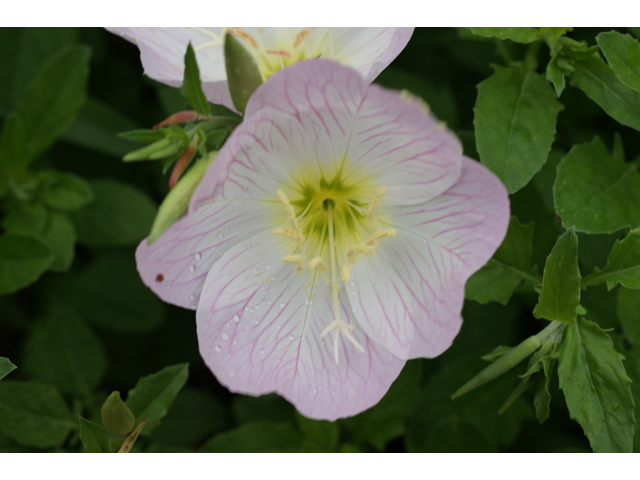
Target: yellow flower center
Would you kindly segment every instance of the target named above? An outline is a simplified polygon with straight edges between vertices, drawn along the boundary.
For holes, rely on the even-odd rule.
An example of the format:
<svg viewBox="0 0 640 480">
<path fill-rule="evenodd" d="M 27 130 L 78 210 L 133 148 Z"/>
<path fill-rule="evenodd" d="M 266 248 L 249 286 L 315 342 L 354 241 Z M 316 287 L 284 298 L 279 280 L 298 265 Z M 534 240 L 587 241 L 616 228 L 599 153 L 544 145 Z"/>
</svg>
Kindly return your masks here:
<svg viewBox="0 0 640 480">
<path fill-rule="evenodd" d="M 282 189 L 277 190 L 278 201 L 284 208 L 286 226 L 274 229 L 271 233 L 284 236 L 294 242 L 294 252 L 281 258 L 283 262 L 295 264 L 299 274 L 307 271 L 312 274 L 314 283 L 323 277 L 330 286 L 332 294 L 334 318 L 322 333 L 322 337 L 332 332 L 333 340 L 334 359 L 338 364 L 338 341 L 340 332 L 360 351 L 365 351 L 352 334 L 353 327 L 341 319 L 339 294 L 341 283 L 349 281 L 351 266 L 363 256 L 373 256 L 378 245 L 384 238 L 395 236 L 396 232 L 393 228 L 381 228 L 379 219 L 381 214 L 379 205 L 386 191 L 386 186 L 378 186 L 373 178 L 354 168 L 345 174 L 343 162 L 331 173 L 319 171 L 312 166 L 300 169 Z"/>
</svg>

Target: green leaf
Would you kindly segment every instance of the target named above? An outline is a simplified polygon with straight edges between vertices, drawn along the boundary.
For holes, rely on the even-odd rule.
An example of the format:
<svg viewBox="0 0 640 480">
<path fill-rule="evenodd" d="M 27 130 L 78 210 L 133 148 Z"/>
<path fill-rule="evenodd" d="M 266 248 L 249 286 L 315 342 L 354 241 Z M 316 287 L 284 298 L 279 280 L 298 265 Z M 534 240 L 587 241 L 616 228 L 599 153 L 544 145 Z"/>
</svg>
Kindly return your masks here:
<svg viewBox="0 0 640 480">
<path fill-rule="evenodd" d="M 2 219 L 2 226 L 6 229 L 7 233 L 30 236 L 41 234 L 48 224 L 50 213 L 48 209 L 40 202 L 29 202 L 13 201 L 9 200 L 5 205 L 7 215 Z"/>
<path fill-rule="evenodd" d="M 259 397 L 241 396 L 236 396 L 233 401 L 232 406 L 235 421 L 239 424 L 254 422 L 267 421 L 277 422 L 294 421 L 295 408 L 288 402 L 284 399 L 276 394 L 267 394 Z"/>
<path fill-rule="evenodd" d="M 590 286 L 605 282 L 609 291 L 619 283 L 625 287 L 633 289 L 640 289 L 640 227 L 630 231 L 628 235 L 621 241 L 616 241 L 609 255 L 605 269 L 596 268 L 594 272 L 583 279 L 583 286 Z"/>
<path fill-rule="evenodd" d="M 20 444 L 44 448 L 62 445 L 67 437 L 71 429 L 75 429 L 77 425 L 71 418 L 71 413 L 63 398 L 55 388 L 36 381 L 18 381 L 6 380 L 0 383 L 0 431 Z"/>
<path fill-rule="evenodd" d="M 508 39 L 520 43 L 530 43 L 539 39 L 540 35 L 537 28 L 531 27 L 468 27 L 474 34 L 486 37 L 495 37 L 502 40 Z"/>
<path fill-rule="evenodd" d="M 124 138 L 118 138 L 118 133 L 139 128 L 137 123 L 108 104 L 96 99 L 89 98 L 73 123 L 60 138 L 64 141 L 98 152 L 120 158 L 136 147 L 132 142 Z"/>
<path fill-rule="evenodd" d="M 45 151 L 72 123 L 85 100 L 85 93 L 89 70 L 90 50 L 82 45 L 64 49 L 44 65 L 36 76 L 27 87 L 16 107 L 16 111 L 22 120 L 27 140 L 29 155 L 33 158 Z"/>
<path fill-rule="evenodd" d="M 8 358 L 4 357 L 0 357 L 0 380 L 6 376 L 17 368 Z"/>
<path fill-rule="evenodd" d="M 566 86 L 565 71 L 559 67 L 558 67 L 557 63 L 558 57 L 554 56 L 549 62 L 546 69 L 546 79 L 553 84 L 557 96 L 560 97 L 564 90 Z"/>
<path fill-rule="evenodd" d="M 340 433 L 338 424 L 334 422 L 313 420 L 305 417 L 296 412 L 296 419 L 298 426 L 308 442 L 310 442 L 312 450 L 316 452 L 334 452 L 338 444 Z"/>
<path fill-rule="evenodd" d="M 41 200 L 51 208 L 63 210 L 74 210 L 82 207 L 89 203 L 93 200 L 93 194 L 89 185 L 86 181 L 76 175 L 69 173 L 64 173 L 53 170 L 39 172 L 39 195 Z"/>
<path fill-rule="evenodd" d="M 79 416 L 79 437 L 85 449 L 88 453 L 110 453 L 109 438 L 106 431 L 101 427 Z"/>
<path fill-rule="evenodd" d="M 83 271 L 77 275 L 71 275 L 60 279 L 55 288 L 56 296 L 62 299 L 93 323 L 105 329 L 123 334 L 148 332 L 157 328 L 165 319 L 165 306 L 140 280 L 133 258 L 114 253 L 99 256 Z"/>
<path fill-rule="evenodd" d="M 401 436 L 405 433 L 407 416 L 419 395 L 420 389 L 421 363 L 417 360 L 407 362 L 401 373 L 384 396 L 377 405 L 355 416 L 341 421 L 351 432 L 353 441 L 359 445 L 368 444 L 379 450 L 383 450 L 386 444 L 393 439 Z"/>
<path fill-rule="evenodd" d="M 64 272 L 68 271 L 72 263 L 75 253 L 75 242 L 76 240 L 75 231 L 72 223 L 64 213 L 54 211 L 50 212 L 48 224 L 41 234 L 43 238 L 47 243 L 55 257 L 53 262 L 49 269 L 54 272 Z"/>
<path fill-rule="evenodd" d="M 160 420 L 165 416 L 175 397 L 186 382 L 188 377 L 188 363 L 167 367 L 157 373 L 141 378 L 133 389 L 128 392 L 126 403 L 136 417 L 137 424 L 146 418 L 147 422 L 142 434 L 147 435 L 156 427 L 160 425 Z"/>
<path fill-rule="evenodd" d="M 575 62 L 575 71 L 570 78 L 571 85 L 581 89 L 588 97 L 602 108 L 611 117 L 623 125 L 640 130 L 640 95 L 617 79 L 610 67 L 603 62 L 598 54 L 586 60 Z"/>
<path fill-rule="evenodd" d="M 491 301 L 496 301 L 505 305 L 509 300 L 515 288 L 523 281 L 532 284 L 541 284 L 541 279 L 535 268 L 531 266 L 531 258 L 533 247 L 534 222 L 525 225 L 521 224 L 515 215 L 511 219 L 506 236 L 501 245 L 487 264 L 469 278 L 465 286 L 465 297 L 483 303 Z"/>
<path fill-rule="evenodd" d="M 543 76 L 535 73 L 533 65 L 520 64 L 516 67 L 503 67 L 496 65 L 494 74 L 478 85 L 478 96 L 474 109 L 477 147 L 482 163 L 498 176 L 506 186 L 510 194 L 525 186 L 546 161 L 555 135 L 556 116 L 564 108 Z"/>
<path fill-rule="evenodd" d="M 29 285 L 37 280 L 52 264 L 54 257 L 49 248 L 41 241 L 34 237 L 10 234 L 0 235 L 0 296 L 12 293 Z"/>
<path fill-rule="evenodd" d="M 38 72 L 43 63 L 51 58 L 65 47 L 76 42 L 78 30 L 74 28 L 1 28 L 0 33 L 0 102 L 9 110 L 13 108 L 14 104 L 20 97 L 26 86 Z"/>
<path fill-rule="evenodd" d="M 601 139 L 595 136 L 591 143 L 574 146 L 559 164 L 557 177 L 554 187 L 554 200 L 557 212 L 561 218 L 563 227 L 575 226 L 576 230 L 587 233 L 611 233 L 626 227 L 636 227 L 640 225 L 640 174 L 638 174 L 638 166 L 632 163 L 625 163 L 610 155 Z"/>
<path fill-rule="evenodd" d="M 544 318 L 551 321 L 556 320 L 566 323 L 571 323 L 575 321 L 580 300 L 580 273 L 578 265 L 578 240 L 573 228 L 566 231 L 558 240 L 546 262 L 543 275 L 542 290 L 540 294 L 538 303 L 533 312 L 535 318 Z"/>
<path fill-rule="evenodd" d="M 202 89 L 200 74 L 194 50 L 189 41 L 184 59 L 185 66 L 183 83 L 181 89 L 181 93 L 188 102 L 192 109 L 201 114 L 208 115 L 211 108 Z"/>
<path fill-rule="evenodd" d="M 550 390 L 551 381 L 555 368 L 555 360 L 548 357 L 542 359 L 545 377 L 541 377 L 538 388 L 535 395 L 533 403 L 536 413 L 536 418 L 540 424 L 544 423 L 548 418 L 550 414 L 550 403 L 551 399 Z"/>
<path fill-rule="evenodd" d="M 634 344 L 640 344 L 640 291 L 623 288 L 619 288 L 617 294 L 618 305 L 617 306 L 617 312 L 619 316 L 622 327 L 628 339 Z"/>
<path fill-rule="evenodd" d="M 185 387 L 177 395 L 167 415 L 163 420 L 161 425 L 154 430 L 150 440 L 165 445 L 187 445 L 202 441 L 214 433 L 227 427 L 229 422 L 228 410 L 224 403 L 204 390 L 195 388 Z"/>
<path fill-rule="evenodd" d="M 130 185 L 110 180 L 97 180 L 89 183 L 94 193 L 94 201 L 89 204 L 81 210 L 70 212 L 70 216 L 76 228 L 79 242 L 96 247 L 133 245 L 139 242 L 150 230 L 156 210 L 154 203 L 144 192 Z"/>
<path fill-rule="evenodd" d="M 567 327 L 564 341 L 554 356 L 559 362 L 558 371 L 560 386 L 564 393 L 571 417 L 580 423 L 595 452 L 632 452 L 634 422 L 634 404 L 630 388 L 631 381 L 626 373 L 622 362 L 623 356 L 614 349 L 613 343 L 608 335 L 593 322 L 580 318 L 577 322 Z"/>
<path fill-rule="evenodd" d="M 624 35 L 615 31 L 601 33 L 597 36 L 596 40 L 616 76 L 626 85 L 630 88 L 640 91 L 640 43 L 628 34 Z"/>
<path fill-rule="evenodd" d="M 479 428 L 474 425 L 455 418 L 448 418 L 433 426 L 432 430 L 427 443 L 428 452 L 433 453 L 497 453 L 498 451 L 494 442 L 490 441 Z"/>
<path fill-rule="evenodd" d="M 0 170 L 4 170 L 8 174 L 16 175 L 24 171 L 29 162 L 26 137 L 22 123 L 19 116 L 15 113 L 12 113 L 5 118 L 0 139 Z"/>
<path fill-rule="evenodd" d="M 301 435 L 296 430 L 291 423 L 285 422 L 279 423 L 266 421 L 245 424 L 236 429 L 222 433 L 214 437 L 201 447 L 199 453 L 258 453 L 281 452 L 295 452 L 299 451 L 303 440 Z"/>
<path fill-rule="evenodd" d="M 253 56 L 245 48 L 232 34 L 228 33 L 225 36 L 224 51 L 227 79 L 232 100 L 237 111 L 244 113 L 248 100 L 255 91 L 263 82 L 262 76 Z"/>
<path fill-rule="evenodd" d="M 50 311 L 43 321 L 35 327 L 26 346 L 23 362 L 25 371 L 36 378 L 56 386 L 64 393 L 79 394 L 86 399 L 91 398 L 92 392 L 102 380 L 107 369 L 107 357 L 101 341 L 85 324 L 82 319 L 71 309 L 59 303 L 54 303 Z"/>
</svg>

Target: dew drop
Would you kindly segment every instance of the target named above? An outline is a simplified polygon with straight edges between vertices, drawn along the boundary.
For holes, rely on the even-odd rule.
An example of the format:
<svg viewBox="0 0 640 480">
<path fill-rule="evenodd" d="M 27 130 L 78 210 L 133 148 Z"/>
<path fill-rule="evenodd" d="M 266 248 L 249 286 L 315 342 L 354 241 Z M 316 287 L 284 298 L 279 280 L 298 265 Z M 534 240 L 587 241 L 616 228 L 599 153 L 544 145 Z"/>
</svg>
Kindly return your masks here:
<svg viewBox="0 0 640 480">
<path fill-rule="evenodd" d="M 323 370 L 322 373 L 322 375 L 326 375 L 327 371 L 325 370 Z"/>
<path fill-rule="evenodd" d="M 295 339 L 295 335 L 294 334 L 290 334 L 288 338 L 290 339 L 288 340 L 293 340 Z"/>
<path fill-rule="evenodd" d="M 314 395 L 317 395 L 318 391 L 315 389 L 312 390 L 312 391 Z"/>
<path fill-rule="evenodd" d="M 263 355 L 265 354 L 265 349 L 260 349 L 259 352 L 262 356 Z"/>
<path fill-rule="evenodd" d="M 226 332 L 222 332 L 221 335 L 222 340 L 228 340 L 229 336 Z"/>
<path fill-rule="evenodd" d="M 423 241 L 423 244 L 426 244 L 427 242 L 427 241 L 425 238 Z"/>
<path fill-rule="evenodd" d="M 220 351 L 221 353 L 221 347 L 220 345 L 216 345 L 214 349 L 215 351 L 219 353 Z"/>
<path fill-rule="evenodd" d="M 286 305 L 286 303 L 285 302 L 281 302 L 279 305 L 282 310 Z"/>
<path fill-rule="evenodd" d="M 236 346 L 238 343 L 238 341 L 237 340 L 233 340 L 232 344 L 234 345 L 232 346 Z"/>
<path fill-rule="evenodd" d="M 225 238 L 224 237 L 224 234 L 220 234 L 219 237 L 221 239 Z"/>
<path fill-rule="evenodd" d="M 189 269 L 191 273 L 195 272 L 196 268 L 196 266 L 195 265 L 191 265 Z"/>
<path fill-rule="evenodd" d="M 258 325 L 260 323 L 260 319 L 256 319 L 254 323 L 256 325 Z"/>
<path fill-rule="evenodd" d="M 355 286 L 356 284 L 356 282 L 354 281 L 352 281 L 350 282 L 351 286 Z"/>
<path fill-rule="evenodd" d="M 192 302 L 193 301 L 196 299 L 196 295 L 195 294 L 191 294 L 189 298 Z"/>
<path fill-rule="evenodd" d="M 213 252 L 217 249 L 216 248 L 214 245 L 211 249 L 212 253 Z"/>
<path fill-rule="evenodd" d="M 201 253 L 196 253 L 194 257 L 196 261 L 197 261 L 201 260 L 202 256 Z"/>
<path fill-rule="evenodd" d="M 258 269 L 256 268 L 253 269 L 253 274 L 256 275 L 254 274 L 258 274 Z"/>
<path fill-rule="evenodd" d="M 277 326 L 278 331 L 279 330 L 280 330 L 282 326 L 279 324 Z"/>
<path fill-rule="evenodd" d="M 265 270 L 270 270 L 271 268 L 271 264 L 266 264 L 265 268 L 267 269 Z"/>
<path fill-rule="evenodd" d="M 355 295 L 357 295 L 357 291 L 354 289 L 353 291 L 352 289 L 352 294 Z"/>
<path fill-rule="evenodd" d="M 228 226 L 225 230 L 225 232 L 230 232 L 228 231 L 230 230 Z"/>
<path fill-rule="evenodd" d="M 237 314 L 233 316 L 233 321 L 236 323 L 238 323 L 240 319 L 240 318 Z"/>
</svg>

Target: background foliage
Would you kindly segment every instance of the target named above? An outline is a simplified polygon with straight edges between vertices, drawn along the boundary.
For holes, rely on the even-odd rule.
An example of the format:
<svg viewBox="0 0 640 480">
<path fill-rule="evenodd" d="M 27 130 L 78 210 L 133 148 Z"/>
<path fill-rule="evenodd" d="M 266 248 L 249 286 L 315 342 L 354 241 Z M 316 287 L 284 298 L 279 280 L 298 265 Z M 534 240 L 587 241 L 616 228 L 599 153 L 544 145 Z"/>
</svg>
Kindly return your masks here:
<svg viewBox="0 0 640 480">
<path fill-rule="evenodd" d="M 640 451 L 640 441 L 634 437 L 634 397 L 640 403 L 640 174 L 640 58 L 639 29 L 573 29 L 417 29 L 406 49 L 376 81 L 384 86 L 413 91 L 463 140 L 465 154 L 481 161 L 504 181 L 510 193 L 512 217 L 507 238 L 492 260 L 468 281 L 463 328 L 450 349 L 435 360 L 411 360 L 379 404 L 357 416 L 332 423 L 313 421 L 300 416 L 290 404 L 274 394 L 256 398 L 234 395 L 219 385 L 198 354 L 194 312 L 164 304 L 142 284 L 135 269 L 134 248 L 149 233 L 158 205 L 168 192 L 167 177 L 156 163 L 122 163 L 122 157 L 138 146 L 115 134 L 151 126 L 187 106 L 180 92 L 143 77 L 137 47 L 101 29 L 0 29 L 0 36 L 0 451 L 110 451 L 124 441 L 102 422 L 101 409 L 108 396 L 116 412 L 125 412 L 117 389 L 137 423 L 147 419 L 133 452 L 319 451 L 501 452 Z M 489 364 L 498 370 L 526 348 L 532 359 L 453 401 L 451 395 Z"/>
</svg>

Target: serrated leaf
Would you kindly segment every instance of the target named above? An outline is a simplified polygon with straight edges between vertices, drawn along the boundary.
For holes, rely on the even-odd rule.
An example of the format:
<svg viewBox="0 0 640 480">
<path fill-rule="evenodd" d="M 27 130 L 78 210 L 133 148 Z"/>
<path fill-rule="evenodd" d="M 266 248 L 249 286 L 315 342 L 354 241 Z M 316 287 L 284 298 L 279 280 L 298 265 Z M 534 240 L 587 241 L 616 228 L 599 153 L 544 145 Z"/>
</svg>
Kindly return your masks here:
<svg viewBox="0 0 640 480">
<path fill-rule="evenodd" d="M 469 278 L 465 286 L 465 297 L 483 303 L 491 301 L 496 301 L 505 305 L 509 300 L 515 288 L 523 281 L 533 284 L 539 284 L 541 279 L 538 273 L 531 265 L 531 259 L 533 244 L 534 222 L 524 225 L 519 222 L 516 216 L 512 216 L 506 236 L 501 245 L 490 260 L 477 272 Z"/>
<path fill-rule="evenodd" d="M 21 381 L 5 380 L 0 383 L 0 431 L 20 444 L 43 448 L 47 448 L 61 445 L 67 437 L 71 429 L 75 429 L 77 425 L 71 418 L 71 414 L 63 398 L 55 388 L 36 381 Z"/>
<path fill-rule="evenodd" d="M 640 289 L 640 227 L 630 231 L 628 235 L 621 241 L 616 241 L 609 255 L 606 267 L 601 269 L 596 268 L 594 272 L 583 279 L 583 286 L 590 286 L 605 282 L 609 291 L 619 283 L 628 288 L 635 289 Z"/>
<path fill-rule="evenodd" d="M 22 123 L 19 116 L 15 112 L 11 112 L 4 120 L 0 137 L 0 170 L 4 170 L 8 174 L 16 175 L 24 171 L 28 165 L 29 161 L 29 154 L 28 154 L 26 137 Z"/>
<path fill-rule="evenodd" d="M 189 43 L 184 58 L 185 67 L 183 84 L 180 90 L 185 99 L 187 100 L 192 109 L 201 114 L 208 115 L 211 108 L 202 89 L 199 69 L 194 51 L 191 43 Z"/>
<path fill-rule="evenodd" d="M 252 54 L 248 52 L 245 48 L 231 33 L 227 33 L 225 37 L 224 52 L 227 77 L 230 93 L 235 107 L 240 113 L 244 113 L 248 100 L 258 87 L 262 84 L 263 80 L 258 67 Z"/>
<path fill-rule="evenodd" d="M 26 346 L 23 362 L 24 368 L 31 376 L 56 386 L 64 393 L 79 394 L 86 398 L 90 398 L 93 390 L 102 380 L 107 369 L 107 357 L 101 341 L 86 325 L 82 319 L 71 309 L 61 304 L 54 304 L 45 319 L 35 327 Z"/>
<path fill-rule="evenodd" d="M 141 378 L 127 396 L 126 404 L 136 416 L 136 424 L 146 418 L 147 422 L 142 434 L 147 435 L 160 424 L 160 420 L 165 416 L 175 397 L 186 382 L 188 377 L 188 364 L 180 364 L 168 367 L 156 373 Z"/>
<path fill-rule="evenodd" d="M 623 356 L 614 349 L 613 343 L 608 335 L 593 322 L 580 318 L 575 323 L 567 327 L 564 340 L 554 356 L 559 362 L 558 371 L 560 386 L 564 393 L 571 417 L 580 423 L 589 439 L 594 452 L 632 452 L 634 422 L 634 404 L 630 387 L 631 381 L 626 373 L 622 362 Z"/>
<path fill-rule="evenodd" d="M 558 112 L 564 108 L 543 76 L 535 73 L 532 65 L 520 64 L 516 67 L 503 67 L 496 65 L 494 74 L 478 85 L 478 96 L 474 109 L 474 119 L 477 147 L 482 163 L 499 177 L 506 186 L 509 193 L 515 192 L 526 185 L 547 159 L 556 130 L 555 125 Z"/>
<path fill-rule="evenodd" d="M 502 40 L 508 39 L 515 42 L 522 43 L 530 43 L 539 39 L 540 35 L 537 28 L 531 27 L 468 27 L 474 34 L 486 37 L 495 37 Z"/>
<path fill-rule="evenodd" d="M 640 42 L 627 34 L 625 35 L 615 31 L 600 33 L 596 38 L 597 42 L 604 54 L 607 61 L 618 79 L 630 88 L 640 91 Z"/>
<path fill-rule="evenodd" d="M 618 305 L 617 306 L 617 312 L 619 316 L 622 327 L 628 339 L 634 344 L 640 344 L 640 291 L 623 288 L 619 288 L 617 294 Z"/>
<path fill-rule="evenodd" d="M 611 117 L 623 125 L 640 130 L 640 95 L 622 83 L 597 54 L 585 60 L 575 62 L 575 71 L 570 78 L 571 85 L 580 89 L 593 101 L 597 104 Z"/>
<path fill-rule="evenodd" d="M 73 46 L 63 50 L 45 64 L 27 87 L 16 107 L 16 111 L 22 120 L 27 141 L 29 155 L 32 159 L 46 150 L 71 124 L 85 101 L 86 95 L 86 87 L 88 76 L 90 51 L 88 47 L 82 46 Z"/>
<path fill-rule="evenodd" d="M 165 319 L 165 305 L 147 288 L 141 282 L 133 258 L 114 253 L 97 256 L 82 272 L 61 278 L 55 287 L 56 296 L 62 299 L 93 323 L 105 329 L 122 334 L 148 332 L 156 329 Z"/>
<path fill-rule="evenodd" d="M 301 449 L 303 438 L 290 422 L 265 422 L 246 423 L 236 429 L 222 433 L 214 437 L 202 446 L 198 452 L 203 453 L 257 453 L 280 452 L 295 452 Z"/>
<path fill-rule="evenodd" d="M 6 376 L 17 368 L 8 358 L 4 357 L 0 357 L 0 380 Z"/>
<path fill-rule="evenodd" d="M 611 233 L 626 227 L 636 227 L 640 225 L 640 176 L 637 165 L 630 163 L 625 163 L 610 155 L 601 139 L 595 136 L 591 142 L 575 146 L 560 162 L 554 188 L 554 200 L 556 211 L 562 220 L 562 224 L 565 228 L 575 226 L 577 231 L 588 233 Z"/>
<path fill-rule="evenodd" d="M 70 217 L 75 226 L 79 242 L 92 246 L 98 247 L 132 245 L 137 243 L 148 234 L 152 224 L 156 209 L 154 204 L 147 194 L 132 186 L 111 180 L 98 180 L 89 183 L 94 193 L 94 200 L 81 210 L 70 212 Z"/>
<path fill-rule="evenodd" d="M 32 236 L 5 234 L 0 237 L 0 296 L 12 293 L 29 285 L 37 280 L 50 266 L 54 259 L 52 252 L 43 242 Z"/>
<path fill-rule="evenodd" d="M 109 440 L 107 432 L 101 427 L 79 416 L 79 437 L 85 449 L 89 453 L 110 453 Z"/>
<path fill-rule="evenodd" d="M 546 262 L 543 275 L 542 290 L 540 294 L 538 303 L 534 309 L 533 313 L 536 318 L 544 318 L 551 321 L 556 320 L 566 323 L 571 323 L 575 321 L 577 314 L 577 309 L 580 303 L 580 273 L 578 265 L 578 240 L 574 230 L 570 228 L 559 238 Z"/>
</svg>

